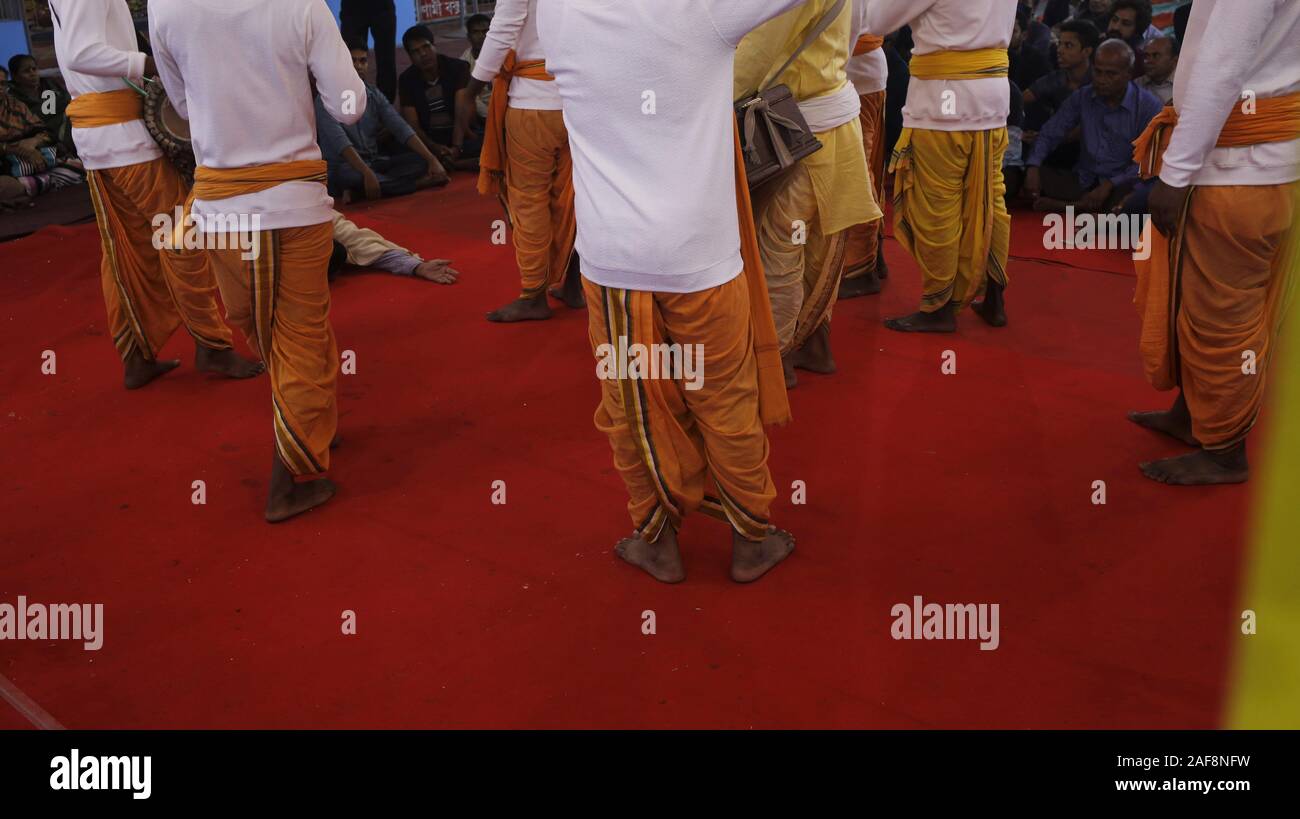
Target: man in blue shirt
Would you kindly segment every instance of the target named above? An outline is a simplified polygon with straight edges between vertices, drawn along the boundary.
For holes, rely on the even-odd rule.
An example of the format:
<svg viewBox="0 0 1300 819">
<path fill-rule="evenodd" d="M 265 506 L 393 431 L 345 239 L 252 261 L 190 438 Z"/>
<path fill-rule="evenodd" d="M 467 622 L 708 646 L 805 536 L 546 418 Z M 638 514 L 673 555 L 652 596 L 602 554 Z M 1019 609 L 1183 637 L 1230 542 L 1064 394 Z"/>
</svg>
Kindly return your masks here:
<svg viewBox="0 0 1300 819">
<path fill-rule="evenodd" d="M 1137 165 L 1133 158 L 1133 142 L 1163 107 L 1159 99 L 1136 86 L 1131 80 L 1135 57 L 1131 48 L 1120 40 L 1109 40 L 1097 49 L 1093 67 L 1093 82 L 1073 93 L 1040 131 L 1027 163 L 1025 190 L 1035 198 L 1035 209 L 1042 211 L 1062 210 L 1071 205 L 1076 211 L 1096 213 L 1124 209 L 1125 198 L 1135 194 L 1130 206 L 1143 199 Z M 1044 161 L 1076 127 L 1081 129 L 1081 151 L 1079 161 L 1072 170 L 1044 166 Z"/>
<path fill-rule="evenodd" d="M 380 90 L 367 81 L 368 48 L 355 42 L 350 48 L 353 64 L 365 84 L 367 99 L 364 114 L 355 125 L 342 125 L 330 116 L 320 99 L 316 98 L 317 135 L 322 154 L 328 165 L 328 186 L 331 195 L 347 200 L 349 196 L 362 195 L 367 199 L 403 195 L 423 188 L 447 183 L 448 178 L 445 170 Z M 396 143 L 406 147 L 387 154 L 379 144 L 384 130 Z"/>
</svg>

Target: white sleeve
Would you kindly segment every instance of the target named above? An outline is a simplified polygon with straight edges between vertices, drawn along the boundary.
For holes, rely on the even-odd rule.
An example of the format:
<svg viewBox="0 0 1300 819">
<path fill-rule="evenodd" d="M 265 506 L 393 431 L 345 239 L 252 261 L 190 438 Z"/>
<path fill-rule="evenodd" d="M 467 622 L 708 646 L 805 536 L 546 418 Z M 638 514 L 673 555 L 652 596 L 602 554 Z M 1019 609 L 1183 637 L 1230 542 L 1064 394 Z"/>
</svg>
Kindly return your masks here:
<svg viewBox="0 0 1300 819">
<path fill-rule="evenodd" d="M 529 0 L 498 0 L 484 44 L 471 72 L 474 78 L 483 82 L 491 82 L 500 71 L 508 50 L 516 49 L 520 34 L 527 20 L 530 5 Z"/>
<path fill-rule="evenodd" d="M 867 31 L 883 37 L 911 23 L 929 10 L 938 0 L 867 0 L 866 19 Z"/>
<path fill-rule="evenodd" d="M 60 0 L 57 4 L 50 2 L 50 8 L 59 25 L 63 53 L 59 55 L 61 65 L 69 70 L 86 75 L 128 78 L 134 80 L 142 79 L 146 57 L 143 52 L 119 50 L 104 43 L 111 0 Z"/>
<path fill-rule="evenodd" d="M 156 13 L 149 16 L 149 37 L 153 50 L 154 61 L 168 98 L 172 106 L 181 117 L 188 120 L 188 111 L 185 85 L 182 74 L 173 56 L 168 49 L 165 37 L 161 33 L 159 23 L 161 16 Z"/>
<path fill-rule="evenodd" d="M 1220 3 L 1213 5 L 1206 29 L 1215 34 L 1202 39 L 1197 54 L 1184 56 L 1193 64 L 1179 69 L 1191 71 L 1184 98 L 1176 101 L 1179 119 L 1164 157 L 1160 177 L 1167 185 L 1185 188 L 1205 163 L 1234 107 L 1241 103 L 1247 73 L 1258 56 L 1259 45 L 1275 16 L 1277 6 L 1285 0 L 1256 0 L 1250 3 Z"/>
<path fill-rule="evenodd" d="M 808 1 L 806 0 L 702 0 L 706 12 L 710 17 L 716 30 L 723 41 L 734 48 L 751 31 L 766 22 Z"/>
<path fill-rule="evenodd" d="M 362 80 L 352 63 L 350 53 L 331 12 L 323 0 L 311 0 L 308 5 L 306 40 L 308 65 L 315 79 L 322 104 L 334 119 L 345 125 L 353 124 L 360 120 L 366 109 L 367 94 Z"/>
</svg>

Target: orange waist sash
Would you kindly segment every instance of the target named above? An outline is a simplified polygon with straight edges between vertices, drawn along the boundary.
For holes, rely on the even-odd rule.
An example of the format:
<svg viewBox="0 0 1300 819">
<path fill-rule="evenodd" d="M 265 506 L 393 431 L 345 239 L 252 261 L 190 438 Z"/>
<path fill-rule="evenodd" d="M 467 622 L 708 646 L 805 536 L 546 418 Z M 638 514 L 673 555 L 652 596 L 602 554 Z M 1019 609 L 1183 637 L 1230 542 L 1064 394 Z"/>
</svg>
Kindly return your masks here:
<svg viewBox="0 0 1300 819">
<path fill-rule="evenodd" d="M 66 111 L 72 126 L 78 128 L 95 128 L 143 119 L 143 97 L 131 88 L 113 91 L 82 94 L 68 104 Z"/>
</svg>

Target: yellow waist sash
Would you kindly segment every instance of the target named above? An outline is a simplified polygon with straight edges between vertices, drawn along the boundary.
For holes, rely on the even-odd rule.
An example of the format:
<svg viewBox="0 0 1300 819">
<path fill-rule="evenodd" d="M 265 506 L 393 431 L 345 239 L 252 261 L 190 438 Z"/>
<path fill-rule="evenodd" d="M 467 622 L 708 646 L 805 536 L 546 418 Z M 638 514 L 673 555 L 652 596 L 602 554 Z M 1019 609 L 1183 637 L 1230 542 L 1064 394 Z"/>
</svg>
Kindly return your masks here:
<svg viewBox="0 0 1300 819">
<path fill-rule="evenodd" d="M 514 49 L 506 53 L 502 67 L 493 82 L 492 94 L 486 119 L 484 139 L 479 159 L 480 169 L 478 189 L 481 194 L 504 195 L 503 177 L 506 163 L 505 123 L 510 82 L 514 77 L 544 81 L 553 81 L 554 77 L 547 72 L 544 59 L 518 63 Z"/>
<path fill-rule="evenodd" d="M 78 128 L 95 128 L 138 120 L 143 118 L 143 97 L 131 88 L 113 91 L 84 94 L 71 101 L 67 107 L 66 111 L 72 126 Z"/>
<path fill-rule="evenodd" d="M 1008 76 L 1009 62 L 1007 51 L 998 47 L 968 51 L 943 51 L 922 55 L 913 55 L 909 66 L 912 77 L 927 80 L 969 80 Z"/>
</svg>

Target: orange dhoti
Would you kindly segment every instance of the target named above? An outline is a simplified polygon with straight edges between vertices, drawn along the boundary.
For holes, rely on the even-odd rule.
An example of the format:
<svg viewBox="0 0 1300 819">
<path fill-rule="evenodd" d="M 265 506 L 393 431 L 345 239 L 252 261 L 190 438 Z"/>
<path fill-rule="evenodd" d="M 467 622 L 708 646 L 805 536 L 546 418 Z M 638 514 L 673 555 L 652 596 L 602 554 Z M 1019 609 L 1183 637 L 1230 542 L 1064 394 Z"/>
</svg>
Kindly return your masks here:
<svg viewBox="0 0 1300 819">
<path fill-rule="evenodd" d="M 1242 442 L 1255 423 L 1261 408 L 1275 341 L 1297 284 L 1295 267 L 1300 263 L 1300 232 L 1294 226 L 1300 210 L 1300 182 L 1271 186 L 1202 186 L 1192 191 L 1179 246 L 1181 260 L 1171 284 L 1177 307 L 1172 327 L 1175 343 L 1171 357 L 1192 421 L 1192 433 L 1207 451 L 1229 449 Z M 1168 347 L 1144 344 L 1146 358 L 1163 358 Z M 1167 328 L 1144 327 L 1144 343 L 1149 333 L 1169 334 Z M 1175 384 L 1153 382 L 1158 387 L 1169 389 Z M 1148 360 L 1148 372 L 1155 370 Z"/>
<path fill-rule="evenodd" d="M 262 231 L 257 238 L 255 257 L 246 261 L 236 249 L 213 251 L 216 276 L 231 324 L 241 329 L 265 362 L 272 387 L 274 435 L 278 456 L 289 472 L 301 480 L 317 477 L 329 468 L 329 446 L 337 430 L 337 382 L 340 363 L 336 342 L 329 320 L 330 296 L 326 271 L 333 246 L 333 230 L 330 222 L 309 226 Z"/>
<path fill-rule="evenodd" d="M 1180 386 L 1191 417 L 1193 435 L 1206 450 L 1229 450 L 1242 443 L 1257 419 L 1262 404 L 1270 360 L 1280 327 L 1291 306 L 1300 263 L 1300 231 L 1293 225 L 1300 212 L 1300 180 L 1285 184 L 1244 186 L 1212 185 L 1193 187 L 1172 237 L 1152 231 L 1149 258 L 1134 263 L 1138 274 L 1135 303 L 1142 320 L 1140 349 L 1146 374 L 1153 387 L 1166 391 Z M 1300 92 L 1258 100 L 1255 109 L 1233 107 L 1216 142 L 1217 147 L 1240 147 L 1300 139 Z M 1179 120 L 1176 109 L 1168 105 L 1135 142 L 1134 156 L 1145 179 L 1160 174 L 1163 156 Z"/>
<path fill-rule="evenodd" d="M 880 203 L 887 201 L 885 195 L 885 109 L 886 91 L 880 91 L 860 96 L 861 108 L 859 116 L 862 130 L 864 148 L 876 201 Z M 851 227 L 847 233 L 843 279 L 848 280 L 871 274 L 877 267 L 877 260 L 884 237 L 884 217 Z"/>
<path fill-rule="evenodd" d="M 102 249 L 101 278 L 111 336 L 123 361 L 135 353 L 153 361 L 175 329 L 184 325 L 197 344 L 217 350 L 231 349 L 232 335 L 222 320 L 215 298 L 216 289 L 206 253 L 200 249 L 161 250 L 170 235 L 154 226 L 155 216 L 165 216 L 169 226 L 175 219 L 175 209 L 185 201 L 188 189 L 173 165 L 162 159 L 115 168 L 88 171 L 88 185 L 100 232 Z"/>
<path fill-rule="evenodd" d="M 790 415 L 783 374 L 737 133 L 735 139 L 735 170 L 743 272 L 725 284 L 694 293 L 662 293 L 608 288 L 583 279 L 589 315 L 589 338 L 598 362 L 602 394 L 595 416 L 596 427 L 609 436 L 615 464 L 629 492 L 628 510 L 637 533 L 654 543 L 667 524 L 677 530 L 686 514 L 697 509 L 727 522 L 743 539 L 759 541 L 769 533 L 768 514 L 776 491 L 767 465 L 769 448 L 764 425 L 788 423 Z M 669 341 L 677 348 L 679 365 L 676 373 L 660 366 L 657 373 L 636 372 L 609 360 L 636 345 L 644 345 L 650 355 Z"/>
<path fill-rule="evenodd" d="M 572 259 L 576 235 L 571 155 L 562 111 L 508 108 L 509 89 L 514 78 L 554 82 L 541 59 L 518 63 L 514 50 L 508 51 L 493 86 L 492 99 L 486 121 L 478 187 L 481 194 L 495 194 L 504 201 L 514 232 L 517 262 L 521 278 L 521 299 L 532 299 L 544 295 L 548 287 L 562 282 Z"/>
<path fill-rule="evenodd" d="M 689 369 L 698 361 L 700 371 L 682 370 L 675 379 L 661 369 L 659 377 L 602 377 L 602 398 L 595 415 L 596 427 L 609 436 L 615 464 L 629 492 L 628 510 L 636 530 L 653 543 L 668 524 L 677 530 L 686 514 L 697 509 L 727 522 L 747 540 L 761 540 L 768 532 L 768 513 L 776 492 L 767 464 L 769 445 L 759 413 L 757 360 L 754 352 L 749 294 L 743 275 L 725 284 L 699 292 L 680 294 L 606 288 L 583 279 L 589 314 L 589 337 L 598 361 L 609 361 L 610 373 L 619 373 L 610 357 L 639 343 L 661 359 L 650 344 L 680 344 L 681 359 Z"/>
<path fill-rule="evenodd" d="M 504 175 L 505 188 L 521 282 L 521 298 L 530 299 L 545 294 L 547 287 L 562 283 L 572 257 L 576 234 L 572 167 L 567 132 L 561 111 L 508 108 L 505 118 L 506 165 Z"/>
</svg>

